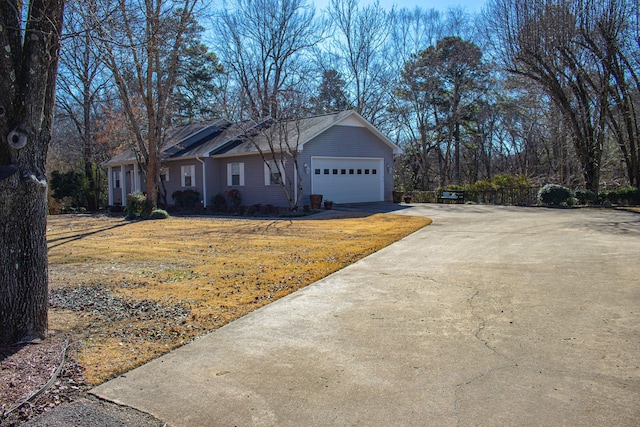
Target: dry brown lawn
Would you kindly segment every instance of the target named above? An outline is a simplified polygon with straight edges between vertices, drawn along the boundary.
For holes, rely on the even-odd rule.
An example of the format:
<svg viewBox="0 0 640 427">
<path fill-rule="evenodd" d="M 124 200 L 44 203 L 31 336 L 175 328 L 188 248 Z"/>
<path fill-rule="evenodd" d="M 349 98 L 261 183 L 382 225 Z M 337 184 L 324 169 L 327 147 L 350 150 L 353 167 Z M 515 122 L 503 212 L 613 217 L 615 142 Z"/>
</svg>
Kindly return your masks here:
<svg viewBox="0 0 640 427">
<path fill-rule="evenodd" d="M 160 221 L 126 222 L 119 218 L 88 216 L 51 216 L 48 222 L 50 277 L 50 328 L 64 332 L 70 336 L 77 350 L 73 357 L 86 368 L 85 377 L 90 384 L 99 384 L 273 301 L 346 266 L 429 224 L 430 220 L 424 218 L 379 214 L 374 215 L 338 214 L 332 217 L 285 220 L 224 219 L 218 218 L 172 218 Z"/>
</svg>

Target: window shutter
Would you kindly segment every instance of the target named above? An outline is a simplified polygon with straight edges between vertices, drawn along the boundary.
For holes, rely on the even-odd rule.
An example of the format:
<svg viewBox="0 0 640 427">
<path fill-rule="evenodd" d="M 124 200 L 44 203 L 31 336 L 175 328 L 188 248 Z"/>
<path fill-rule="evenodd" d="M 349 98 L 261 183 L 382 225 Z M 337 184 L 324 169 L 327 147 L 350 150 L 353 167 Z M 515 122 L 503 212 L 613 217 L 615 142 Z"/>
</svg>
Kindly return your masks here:
<svg viewBox="0 0 640 427">
<path fill-rule="evenodd" d="M 244 163 L 239 163 L 240 175 L 240 186 L 244 186 L 245 184 L 245 176 L 244 167 Z"/>
</svg>

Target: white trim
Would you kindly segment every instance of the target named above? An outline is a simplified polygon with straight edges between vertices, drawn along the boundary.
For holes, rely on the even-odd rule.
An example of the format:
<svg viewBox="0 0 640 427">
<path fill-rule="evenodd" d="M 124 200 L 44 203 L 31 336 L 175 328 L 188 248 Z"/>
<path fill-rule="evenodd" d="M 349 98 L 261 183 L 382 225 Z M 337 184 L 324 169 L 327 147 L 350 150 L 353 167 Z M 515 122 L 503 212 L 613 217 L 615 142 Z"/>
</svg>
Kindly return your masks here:
<svg viewBox="0 0 640 427">
<path fill-rule="evenodd" d="M 121 171 L 120 176 L 121 174 L 120 180 L 120 184 L 122 200 L 121 199 L 122 206 L 126 206 L 126 179 L 125 166 L 124 164 L 120 166 Z"/>
<path fill-rule="evenodd" d="M 170 182 L 170 167 L 168 166 L 161 166 L 160 169 L 160 177 L 165 176 L 165 178 L 163 182 Z"/>
<path fill-rule="evenodd" d="M 264 185 L 266 186 L 277 185 L 281 184 L 271 182 L 272 164 L 280 174 L 280 178 L 282 183 L 286 183 L 286 174 L 284 165 L 282 160 L 270 159 L 263 162 L 264 166 Z"/>
<path fill-rule="evenodd" d="M 195 165 L 191 164 L 192 165 L 182 165 L 181 168 L 181 187 L 184 188 L 189 188 L 196 187 L 195 178 L 196 178 L 195 171 Z M 186 185 L 186 180 L 185 178 L 187 175 L 190 176 L 190 185 Z"/>
<path fill-rule="evenodd" d="M 197 161 L 201 162 L 202 166 L 202 171 L 203 197 L 202 204 L 203 202 L 203 207 L 206 208 L 207 206 L 207 195 L 206 174 L 206 166 L 205 161 L 197 157 L 196 158 Z"/>
<path fill-rule="evenodd" d="M 336 160 L 359 161 L 363 160 L 368 161 L 375 161 L 379 164 L 377 171 L 379 187 L 379 200 L 385 200 L 384 196 L 385 182 L 385 173 L 384 169 L 385 161 L 384 157 L 350 157 L 328 156 L 312 156 L 310 160 L 310 172 L 309 177 L 311 184 L 311 194 L 315 194 L 317 191 L 315 187 L 315 182 L 314 178 L 315 174 L 315 166 L 314 162 L 318 160 Z"/>
<path fill-rule="evenodd" d="M 245 186 L 245 175 L 244 162 L 231 162 L 227 164 L 227 186 L 230 187 Z M 239 174 L 239 185 L 232 185 L 232 179 L 233 175 L 232 166 L 234 164 L 238 164 Z"/>
<path fill-rule="evenodd" d="M 113 169 L 110 165 L 107 169 L 108 169 L 108 190 L 109 188 L 108 195 L 108 206 L 113 206 L 113 199 L 114 201 L 113 193 L 114 189 L 113 184 L 113 175 L 112 177 Z"/>
<path fill-rule="evenodd" d="M 298 203 L 298 174 L 297 161 L 293 161 L 294 185 L 294 203 Z"/>
</svg>

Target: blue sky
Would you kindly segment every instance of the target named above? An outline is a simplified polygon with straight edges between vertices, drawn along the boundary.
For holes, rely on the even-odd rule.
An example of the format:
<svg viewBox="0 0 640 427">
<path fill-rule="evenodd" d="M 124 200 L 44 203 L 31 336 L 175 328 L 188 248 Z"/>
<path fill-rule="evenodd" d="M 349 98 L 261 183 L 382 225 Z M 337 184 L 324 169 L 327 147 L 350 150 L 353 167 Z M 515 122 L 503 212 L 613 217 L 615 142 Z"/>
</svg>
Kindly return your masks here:
<svg viewBox="0 0 640 427">
<path fill-rule="evenodd" d="M 394 4 L 395 5 L 400 8 L 404 7 L 412 9 L 418 6 L 424 10 L 434 8 L 443 11 L 453 7 L 461 7 L 470 13 L 476 13 L 480 12 L 485 3 L 485 0 L 380 0 L 380 3 L 385 9 L 390 10 Z M 318 9 L 324 9 L 328 3 L 328 0 L 312 0 Z M 360 0 L 360 4 L 363 5 L 373 3 L 373 0 Z"/>
</svg>

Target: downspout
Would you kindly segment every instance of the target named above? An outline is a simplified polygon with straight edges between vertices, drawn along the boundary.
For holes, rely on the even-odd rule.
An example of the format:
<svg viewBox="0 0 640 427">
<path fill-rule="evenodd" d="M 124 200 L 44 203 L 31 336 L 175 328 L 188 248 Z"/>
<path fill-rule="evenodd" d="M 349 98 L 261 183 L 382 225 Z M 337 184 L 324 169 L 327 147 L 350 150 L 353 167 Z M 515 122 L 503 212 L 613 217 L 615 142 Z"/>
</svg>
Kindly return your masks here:
<svg viewBox="0 0 640 427">
<path fill-rule="evenodd" d="M 295 161 L 294 164 L 294 201 L 296 205 L 296 208 L 298 208 L 297 203 L 298 205 L 298 172 L 297 161 Z"/>
<path fill-rule="evenodd" d="M 126 206 L 127 201 L 126 200 L 126 169 L 124 164 L 122 164 L 120 168 L 121 170 L 121 198 L 122 196 L 121 204 L 122 206 Z"/>
<path fill-rule="evenodd" d="M 206 172 L 205 161 L 200 158 L 201 157 L 195 156 L 196 160 L 200 162 L 202 165 L 202 170 L 203 190 L 203 206 L 206 210 L 207 206 L 207 195 L 206 176 Z"/>
</svg>

